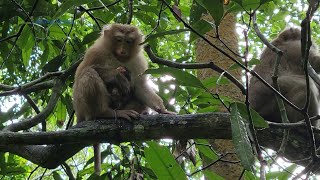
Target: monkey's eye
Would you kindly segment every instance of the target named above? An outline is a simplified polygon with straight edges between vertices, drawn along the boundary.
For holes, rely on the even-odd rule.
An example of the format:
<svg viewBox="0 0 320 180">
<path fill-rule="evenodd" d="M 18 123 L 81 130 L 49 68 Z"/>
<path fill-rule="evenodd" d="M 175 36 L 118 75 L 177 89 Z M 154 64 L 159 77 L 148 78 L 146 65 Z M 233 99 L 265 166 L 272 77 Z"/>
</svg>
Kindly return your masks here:
<svg viewBox="0 0 320 180">
<path fill-rule="evenodd" d="M 122 38 L 118 36 L 116 36 L 115 39 L 117 42 L 121 42 L 122 40 Z"/>
<path fill-rule="evenodd" d="M 127 38 L 126 43 L 130 44 L 134 41 L 132 39 L 128 39 Z"/>
</svg>

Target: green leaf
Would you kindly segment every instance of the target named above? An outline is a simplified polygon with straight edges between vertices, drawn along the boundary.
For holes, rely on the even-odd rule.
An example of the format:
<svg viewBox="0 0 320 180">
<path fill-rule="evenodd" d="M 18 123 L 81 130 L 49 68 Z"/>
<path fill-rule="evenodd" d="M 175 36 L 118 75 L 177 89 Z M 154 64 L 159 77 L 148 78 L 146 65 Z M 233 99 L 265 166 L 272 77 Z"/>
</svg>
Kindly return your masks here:
<svg viewBox="0 0 320 180">
<path fill-rule="evenodd" d="M 266 3 L 274 1 L 275 0 L 260 0 L 260 5 L 266 4 Z"/>
<path fill-rule="evenodd" d="M 153 171 L 156 175 L 159 180 L 180 180 L 187 179 L 186 175 L 182 169 L 176 161 L 168 148 L 164 146 L 161 146 L 155 142 L 151 141 L 149 141 L 148 143 L 147 141 L 148 147 L 146 147 L 144 153 L 145 153 L 146 161 L 150 166 Z"/>
<path fill-rule="evenodd" d="M 3 174 L 1 175 L 6 174 L 7 168 L 5 154 L 4 152 L 0 152 L 0 173 Z"/>
<path fill-rule="evenodd" d="M 254 126 L 260 128 L 269 128 L 269 126 L 268 124 L 254 109 L 250 108 L 250 111 Z M 235 103 L 238 109 L 241 116 L 246 122 L 247 123 L 249 123 L 249 117 L 247 112 L 247 108 L 245 104 L 237 102 Z"/>
<path fill-rule="evenodd" d="M 136 9 L 148 12 L 151 12 L 157 15 L 158 15 L 159 11 L 159 7 L 155 6 L 151 6 L 150 4 L 146 5 L 135 5 L 135 7 Z"/>
<path fill-rule="evenodd" d="M 292 164 L 292 165 L 286 168 L 285 171 L 278 171 L 270 172 L 266 174 L 266 178 L 269 179 L 285 180 L 289 179 L 292 175 L 293 174 L 287 172 L 291 172 L 295 172 L 294 171 L 298 166 L 296 164 Z"/>
<path fill-rule="evenodd" d="M 216 112 L 220 109 L 219 108 L 218 106 L 207 106 L 209 107 L 202 108 L 198 110 L 197 109 L 197 113 L 203 113 Z"/>
<path fill-rule="evenodd" d="M 245 169 L 249 171 L 253 171 L 253 167 L 255 159 L 255 157 L 252 151 L 252 148 L 251 143 L 249 138 L 249 134 L 246 127 L 245 120 L 241 117 L 238 106 L 238 103 L 232 103 L 230 107 L 231 111 L 231 118 L 230 116 L 231 121 L 232 135 L 232 139 L 236 149 L 236 152 L 240 160 L 242 165 Z"/>
<path fill-rule="evenodd" d="M 208 22 L 202 19 L 198 21 L 194 24 L 192 26 L 196 31 L 202 35 L 203 35 L 208 32 L 212 29 L 212 25 Z M 194 34 L 196 33 L 191 32 L 190 37 L 190 42 L 192 42 L 198 38 L 198 35 Z"/>
<path fill-rule="evenodd" d="M 190 24 L 192 25 L 198 21 L 200 20 L 204 13 L 206 13 L 207 10 L 204 8 L 198 3 L 196 2 L 198 1 L 194 0 L 190 10 Z"/>
<path fill-rule="evenodd" d="M 25 67 L 28 67 L 30 58 L 34 44 L 33 34 L 32 33 L 30 27 L 26 25 L 23 30 L 21 34 L 17 44 L 20 48 L 22 51 L 22 57 L 23 63 Z"/>
<path fill-rule="evenodd" d="M 203 154 L 206 158 L 208 158 L 213 161 L 217 160 L 219 157 L 217 153 L 212 149 L 208 146 L 205 145 L 207 144 L 211 144 L 207 141 L 209 140 L 203 139 L 198 139 L 194 141 L 197 142 L 196 146 L 199 152 Z"/>
<path fill-rule="evenodd" d="M 223 0 L 196 0 L 201 6 L 208 10 L 208 11 L 214 20 L 216 26 L 219 26 L 220 23 L 222 18 L 223 18 L 224 13 Z"/>
<path fill-rule="evenodd" d="M 135 13 L 135 17 L 142 21 L 144 23 L 151 26 L 151 27 L 155 27 L 157 23 L 156 23 L 155 19 L 151 17 L 151 16 L 146 13 L 142 13 L 139 11 Z"/>
<path fill-rule="evenodd" d="M 164 31 L 154 34 L 151 35 L 147 37 L 146 41 L 144 42 L 148 42 L 152 40 L 157 38 L 166 36 L 167 35 L 171 35 L 178 34 L 182 32 L 186 32 L 190 30 L 186 29 L 177 29 L 179 30 L 174 30 Z"/>
<path fill-rule="evenodd" d="M 235 2 L 233 2 L 231 1 L 229 5 L 226 6 L 226 9 L 225 14 L 232 13 L 236 13 L 242 11 L 243 11 L 243 10 L 242 6 Z"/>
<path fill-rule="evenodd" d="M 212 76 L 212 77 L 207 78 L 203 80 L 202 81 L 202 82 L 206 88 L 211 88 L 216 87 L 217 84 L 221 85 L 224 84 L 228 84 L 229 82 L 229 80 L 227 78 L 223 77 Z M 219 79 L 219 84 L 218 82 Z"/>
<path fill-rule="evenodd" d="M 260 0 L 242 0 L 242 7 L 247 11 L 253 10 L 259 7 L 260 5 Z"/>
<path fill-rule="evenodd" d="M 222 177 L 210 170 L 207 170 L 203 171 L 203 172 L 206 178 L 204 179 L 213 180 L 224 180 L 224 178 Z"/>
<path fill-rule="evenodd" d="M 53 179 L 56 180 L 62 180 L 63 179 L 57 171 L 54 171 L 53 174 Z"/>
<path fill-rule="evenodd" d="M 244 175 L 245 179 L 246 180 L 260 180 L 260 178 L 256 177 L 254 173 L 253 175 L 253 173 L 249 171 L 245 171 Z"/>
<path fill-rule="evenodd" d="M 82 45 L 88 44 L 95 41 L 100 35 L 100 31 L 94 31 L 88 34 L 83 38 Z"/>
<path fill-rule="evenodd" d="M 56 106 L 55 112 L 56 116 L 56 120 L 58 127 L 61 127 L 63 124 L 64 121 L 65 123 L 67 112 L 65 105 L 63 104 L 61 100 L 59 100 Z M 62 125 L 60 124 L 61 122 L 62 124 Z"/>
<path fill-rule="evenodd" d="M 58 70 L 59 68 L 64 62 L 66 58 L 66 56 L 60 55 L 57 56 L 52 59 L 47 63 L 43 66 L 42 71 L 43 75 L 44 74 L 47 72 L 54 72 Z"/>
<path fill-rule="evenodd" d="M 54 20 L 58 18 L 62 15 L 67 11 L 70 9 L 81 5 L 84 4 L 92 2 L 92 0 L 69 0 L 62 3 L 62 4 L 56 13 L 53 18 Z"/>
<path fill-rule="evenodd" d="M 202 84 L 200 80 L 193 75 L 185 71 L 180 70 L 175 68 L 167 67 L 161 67 L 157 69 L 149 69 L 144 73 L 147 74 L 165 74 L 170 75 L 176 79 L 177 84 L 181 85 L 205 89 L 204 85 Z"/>
</svg>

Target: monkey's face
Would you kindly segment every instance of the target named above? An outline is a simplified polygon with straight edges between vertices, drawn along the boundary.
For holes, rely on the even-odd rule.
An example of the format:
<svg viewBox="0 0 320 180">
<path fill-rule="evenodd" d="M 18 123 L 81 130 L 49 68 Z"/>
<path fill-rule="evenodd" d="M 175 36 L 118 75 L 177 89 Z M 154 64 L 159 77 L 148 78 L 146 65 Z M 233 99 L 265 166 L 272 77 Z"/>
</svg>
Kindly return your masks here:
<svg viewBox="0 0 320 180">
<path fill-rule="evenodd" d="M 111 50 L 114 55 L 118 60 L 122 62 L 126 62 L 130 60 L 132 56 L 137 55 L 141 48 L 139 44 L 142 42 L 143 37 L 139 30 L 135 27 L 127 25 L 117 24 L 115 24 L 105 30 L 104 31 L 104 36 L 111 41 L 112 47 L 111 45 Z"/>
<path fill-rule="evenodd" d="M 123 36 L 118 35 L 113 37 L 113 44 L 114 44 L 113 48 L 113 52 L 117 59 L 122 62 L 125 62 L 130 59 L 130 57 L 132 53 L 132 49 L 134 45 L 134 39 L 124 36 Z"/>
</svg>

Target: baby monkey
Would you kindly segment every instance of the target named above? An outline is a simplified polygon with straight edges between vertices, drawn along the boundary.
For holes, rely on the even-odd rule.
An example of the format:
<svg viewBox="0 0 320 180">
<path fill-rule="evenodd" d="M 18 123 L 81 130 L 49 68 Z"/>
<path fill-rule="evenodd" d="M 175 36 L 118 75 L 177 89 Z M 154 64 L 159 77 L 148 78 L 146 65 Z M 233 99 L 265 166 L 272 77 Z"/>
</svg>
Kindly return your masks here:
<svg viewBox="0 0 320 180">
<path fill-rule="evenodd" d="M 78 67 L 76 71 L 73 89 L 73 104 L 78 122 L 97 119 L 97 117 L 122 118 L 130 120 L 138 118 L 140 113 L 145 112 L 148 107 L 160 113 L 173 114 L 172 112 L 166 110 L 163 101 L 147 83 L 147 77 L 144 73 L 148 68 L 148 64 L 143 54 L 141 44 L 144 38 L 142 34 L 138 28 L 131 25 L 117 24 L 113 24 L 104 27 L 99 38 L 95 42 L 86 52 L 83 60 Z M 98 144 L 94 145 L 95 167 L 96 174 L 100 174 L 101 169 L 100 146 Z M 109 81 L 116 83 L 108 85 Z M 126 75 L 126 72 L 129 72 L 130 76 Z M 120 67 L 125 67 L 125 71 Z M 112 73 L 113 70 L 119 71 Z M 111 76 L 107 75 L 111 72 Z M 124 80 L 118 80 L 119 78 Z M 114 94 L 120 93 L 114 96 Z"/>
<path fill-rule="evenodd" d="M 109 106 L 113 109 L 120 109 L 124 108 L 129 99 L 132 95 L 131 94 L 133 89 L 131 79 L 131 74 L 129 70 L 125 67 L 121 66 L 115 69 L 106 70 L 105 68 L 94 65 L 93 67 L 97 72 L 103 81 L 110 95 L 110 100 Z M 130 120 L 130 117 L 125 118 Z"/>
</svg>

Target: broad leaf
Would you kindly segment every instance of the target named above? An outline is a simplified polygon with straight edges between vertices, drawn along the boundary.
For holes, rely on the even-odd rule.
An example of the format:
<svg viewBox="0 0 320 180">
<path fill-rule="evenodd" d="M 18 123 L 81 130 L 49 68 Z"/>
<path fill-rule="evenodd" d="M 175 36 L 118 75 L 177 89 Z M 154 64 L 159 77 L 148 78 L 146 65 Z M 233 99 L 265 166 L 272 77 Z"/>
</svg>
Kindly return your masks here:
<svg viewBox="0 0 320 180">
<path fill-rule="evenodd" d="M 198 142 L 196 146 L 200 153 L 201 153 L 207 158 L 208 158 L 213 161 L 217 160 L 219 157 L 215 151 L 208 146 L 204 146 L 207 144 L 211 144 L 207 141 L 209 140 L 203 139 L 198 139 L 194 141 Z"/>
<path fill-rule="evenodd" d="M 294 171 L 298 166 L 295 164 L 293 164 L 288 167 L 287 167 L 285 171 L 276 171 L 267 173 L 266 178 L 269 179 L 285 180 L 290 179 L 290 176 L 291 178 L 292 174 L 288 172 L 294 172 Z"/>
<path fill-rule="evenodd" d="M 202 19 L 198 21 L 191 26 L 196 30 L 196 31 L 202 35 L 203 35 L 208 32 L 212 29 L 212 25 L 208 22 L 204 20 L 202 20 Z M 199 36 L 192 32 L 191 31 L 190 38 L 190 42 L 191 42 L 197 39 L 198 37 Z"/>
<path fill-rule="evenodd" d="M 224 180 L 224 178 L 222 177 L 210 170 L 207 170 L 203 171 L 203 172 L 207 180 Z"/>
<path fill-rule="evenodd" d="M 260 128 L 269 128 L 269 126 L 268 124 L 254 109 L 250 108 L 250 111 L 254 126 Z M 246 105 L 242 103 L 237 102 L 235 103 L 238 108 L 240 114 L 243 119 L 247 123 L 249 123 L 249 118 L 247 110 Z"/>
<path fill-rule="evenodd" d="M 175 78 L 176 78 L 176 80 L 179 85 L 188 86 L 199 88 L 205 88 L 201 81 L 193 75 L 185 71 L 180 70 L 175 68 L 165 67 L 161 67 L 157 69 L 149 69 L 144 73 L 147 74 L 165 74 L 170 75 Z"/>
<path fill-rule="evenodd" d="M 180 34 L 178 33 L 189 31 L 188 29 L 179 29 L 177 30 L 173 30 L 165 31 L 150 35 L 151 36 L 148 36 L 145 42 L 148 42 L 152 40 L 157 38 L 167 36 L 165 35 L 169 35 Z"/>
<path fill-rule="evenodd" d="M 42 74 L 45 74 L 47 72 L 54 72 L 58 70 L 61 65 L 62 65 L 66 58 L 66 57 L 62 55 L 59 55 L 57 56 L 52 59 L 46 64 L 43 66 L 42 70 Z"/>
<path fill-rule="evenodd" d="M 62 3 L 62 4 L 54 16 L 53 19 L 56 19 L 62 15 L 67 11 L 70 9 L 81 5 L 84 4 L 92 2 L 92 0 L 69 0 Z"/>
<path fill-rule="evenodd" d="M 148 146 L 145 150 L 145 155 L 147 163 L 148 163 L 153 171 L 156 175 L 159 180 L 175 180 L 179 179 L 180 180 L 187 179 L 186 175 L 182 169 L 173 157 L 173 156 L 168 148 L 164 146 L 161 146 L 155 142 L 151 141 L 147 142 Z"/>
<path fill-rule="evenodd" d="M 190 12 L 190 23 L 193 27 L 193 24 L 200 20 L 204 13 L 206 13 L 207 10 L 198 3 L 196 2 L 198 1 L 194 0 L 191 7 Z"/>
<path fill-rule="evenodd" d="M 22 51 L 22 57 L 23 63 L 25 67 L 28 67 L 30 58 L 32 51 L 32 49 L 34 45 L 34 38 L 31 30 L 29 26 L 26 25 L 23 30 L 18 41 L 18 45 Z"/>
<path fill-rule="evenodd" d="M 220 26 L 219 25 L 223 17 L 224 13 L 223 0 L 196 0 L 198 3 L 206 9 L 207 9 L 210 14 L 214 20 L 216 26 Z"/>
<path fill-rule="evenodd" d="M 230 107 L 231 111 L 231 121 L 232 135 L 232 139 L 236 149 L 236 152 L 238 156 L 241 161 L 241 163 L 244 168 L 249 171 L 253 171 L 253 167 L 255 159 L 255 157 L 252 151 L 252 148 L 251 143 L 249 138 L 249 134 L 246 127 L 245 121 L 241 116 L 239 111 L 240 111 L 237 103 L 232 103 Z"/>
<path fill-rule="evenodd" d="M 95 41 L 100 35 L 100 31 L 94 31 L 88 34 L 83 38 L 82 45 L 85 45 Z"/>
</svg>

